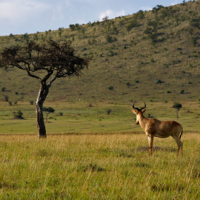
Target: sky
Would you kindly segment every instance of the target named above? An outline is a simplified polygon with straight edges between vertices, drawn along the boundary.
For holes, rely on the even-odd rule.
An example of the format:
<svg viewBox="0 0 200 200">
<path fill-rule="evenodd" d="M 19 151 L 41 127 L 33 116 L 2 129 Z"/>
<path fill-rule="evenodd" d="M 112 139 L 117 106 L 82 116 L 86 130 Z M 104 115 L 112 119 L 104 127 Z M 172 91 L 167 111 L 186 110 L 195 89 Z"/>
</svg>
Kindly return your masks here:
<svg viewBox="0 0 200 200">
<path fill-rule="evenodd" d="M 87 24 L 88 22 L 101 21 L 103 17 L 107 16 L 111 19 L 120 16 L 129 15 L 135 13 L 140 10 L 150 10 L 157 5 L 169 6 L 182 3 L 184 0 L 0 0 L 0 36 L 9 35 L 12 33 L 13 35 L 20 34 L 42 32 L 50 30 L 56 30 L 60 28 L 68 28 L 70 24 Z"/>
</svg>

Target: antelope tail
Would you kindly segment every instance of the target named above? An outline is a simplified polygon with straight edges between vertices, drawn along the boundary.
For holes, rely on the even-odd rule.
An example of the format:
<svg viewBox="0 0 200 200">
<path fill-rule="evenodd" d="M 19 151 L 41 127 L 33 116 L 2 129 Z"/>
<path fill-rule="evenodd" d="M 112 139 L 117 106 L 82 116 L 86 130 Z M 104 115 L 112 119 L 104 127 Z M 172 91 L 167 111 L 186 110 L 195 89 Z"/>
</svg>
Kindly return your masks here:
<svg viewBox="0 0 200 200">
<path fill-rule="evenodd" d="M 179 140 L 181 140 L 181 137 L 183 133 L 183 129 L 182 127 L 181 133 L 179 137 Z"/>
</svg>

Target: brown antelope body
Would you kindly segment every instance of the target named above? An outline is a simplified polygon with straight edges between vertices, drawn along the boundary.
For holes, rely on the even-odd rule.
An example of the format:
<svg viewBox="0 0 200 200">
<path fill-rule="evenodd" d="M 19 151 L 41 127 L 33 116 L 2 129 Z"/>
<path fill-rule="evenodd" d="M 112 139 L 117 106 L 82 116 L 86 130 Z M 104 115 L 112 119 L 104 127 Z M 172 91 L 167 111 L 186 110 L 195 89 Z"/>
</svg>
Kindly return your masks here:
<svg viewBox="0 0 200 200">
<path fill-rule="evenodd" d="M 179 155 L 179 151 L 181 151 L 181 156 L 183 156 L 183 143 L 180 141 L 183 130 L 182 125 L 174 121 L 160 121 L 156 119 L 149 119 L 144 117 L 143 113 L 145 112 L 146 105 L 144 102 L 145 106 L 139 109 L 140 108 L 135 108 L 134 105 L 134 103 L 132 107 L 136 110 L 132 110 L 133 113 L 136 114 L 136 122 L 137 126 L 139 123 L 141 127 L 145 132 L 148 137 L 149 145 L 149 156 L 152 156 L 152 150 L 154 137 L 165 138 L 172 136 L 176 142 L 178 146 L 177 156 Z"/>
</svg>

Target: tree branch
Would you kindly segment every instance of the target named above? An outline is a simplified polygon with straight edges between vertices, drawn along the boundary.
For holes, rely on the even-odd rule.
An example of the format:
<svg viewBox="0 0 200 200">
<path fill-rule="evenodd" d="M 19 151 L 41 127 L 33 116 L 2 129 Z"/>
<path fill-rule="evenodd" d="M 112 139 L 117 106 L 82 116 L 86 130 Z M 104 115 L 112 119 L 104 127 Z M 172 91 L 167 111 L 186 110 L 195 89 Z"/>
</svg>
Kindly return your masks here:
<svg viewBox="0 0 200 200">
<path fill-rule="evenodd" d="M 37 79 L 41 80 L 41 78 L 37 76 L 30 73 L 30 71 L 26 70 L 29 76 Z"/>
<path fill-rule="evenodd" d="M 48 87 L 51 87 L 51 84 L 56 80 L 58 73 L 58 71 L 55 76 L 52 78 L 48 84 Z"/>
</svg>

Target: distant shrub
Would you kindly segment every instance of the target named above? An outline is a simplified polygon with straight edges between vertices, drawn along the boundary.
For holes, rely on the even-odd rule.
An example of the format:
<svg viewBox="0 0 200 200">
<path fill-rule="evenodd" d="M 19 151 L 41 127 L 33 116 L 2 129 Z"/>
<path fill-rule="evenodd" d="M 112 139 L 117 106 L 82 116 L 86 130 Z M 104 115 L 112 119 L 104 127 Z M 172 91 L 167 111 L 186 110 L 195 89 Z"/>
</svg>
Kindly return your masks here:
<svg viewBox="0 0 200 200">
<path fill-rule="evenodd" d="M 184 90 L 182 89 L 180 92 L 180 94 L 184 94 Z"/>
<path fill-rule="evenodd" d="M 169 65 L 167 64 L 163 64 L 165 68 L 169 68 Z"/>
<path fill-rule="evenodd" d="M 2 87 L 2 92 L 4 92 L 5 91 L 5 87 Z"/>
<path fill-rule="evenodd" d="M 111 56 L 117 55 L 117 53 L 112 51 L 109 51 L 109 52 L 108 56 L 113 57 Z"/>
<path fill-rule="evenodd" d="M 154 63 L 156 61 L 153 59 L 151 59 L 151 62 Z"/>
<path fill-rule="evenodd" d="M 139 26 L 138 25 L 137 21 L 135 20 L 131 22 L 127 25 L 127 27 L 126 28 L 128 32 L 130 32 L 132 28 Z"/>
<path fill-rule="evenodd" d="M 122 26 L 124 25 L 124 20 L 123 19 L 119 21 L 119 25 Z"/>
<path fill-rule="evenodd" d="M 62 116 L 63 116 L 63 112 L 59 112 L 59 115 Z"/>
<path fill-rule="evenodd" d="M 110 90 L 114 90 L 114 87 L 113 86 L 109 86 L 108 89 Z"/>
<path fill-rule="evenodd" d="M 109 44 L 110 43 L 117 41 L 116 37 L 113 37 L 109 35 L 106 35 L 106 40 Z"/>
<path fill-rule="evenodd" d="M 155 84 L 161 84 L 163 82 L 159 79 L 156 79 L 155 82 Z"/>
<path fill-rule="evenodd" d="M 167 91 L 167 93 L 171 93 L 171 91 Z"/>
<path fill-rule="evenodd" d="M 10 101 L 8 101 L 9 105 L 12 106 L 12 102 Z"/>
<path fill-rule="evenodd" d="M 110 114 L 112 110 L 110 109 L 108 109 L 107 112 L 107 114 Z"/>
<path fill-rule="evenodd" d="M 23 112 L 22 114 L 21 110 L 17 110 L 19 111 L 13 113 L 15 118 L 20 119 L 25 119 L 21 116 L 23 116 Z"/>
<path fill-rule="evenodd" d="M 128 47 L 126 45 L 122 48 L 124 49 L 127 49 Z"/>
<path fill-rule="evenodd" d="M 129 82 L 125 85 L 130 86 L 131 86 L 130 82 Z"/>
<path fill-rule="evenodd" d="M 137 80 L 135 80 L 135 83 L 139 83 L 139 81 Z"/>
<path fill-rule="evenodd" d="M 9 100 L 9 96 L 5 95 L 4 98 L 5 101 L 8 101 Z"/>
<path fill-rule="evenodd" d="M 196 36 L 192 38 L 192 43 L 194 47 L 197 45 L 199 37 Z"/>
<path fill-rule="evenodd" d="M 35 103 L 33 102 L 35 101 L 31 100 L 28 102 L 32 105 Z"/>
<path fill-rule="evenodd" d="M 18 92 L 15 92 L 16 95 L 18 95 Z"/>
</svg>

